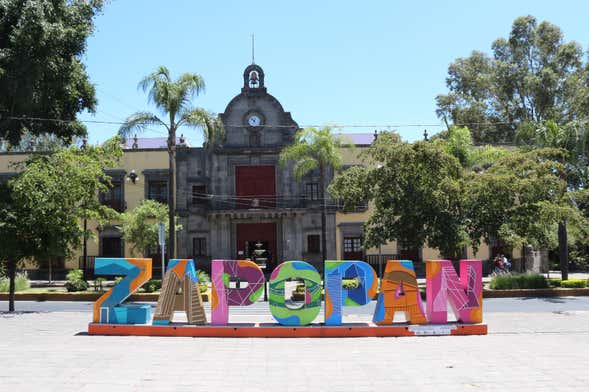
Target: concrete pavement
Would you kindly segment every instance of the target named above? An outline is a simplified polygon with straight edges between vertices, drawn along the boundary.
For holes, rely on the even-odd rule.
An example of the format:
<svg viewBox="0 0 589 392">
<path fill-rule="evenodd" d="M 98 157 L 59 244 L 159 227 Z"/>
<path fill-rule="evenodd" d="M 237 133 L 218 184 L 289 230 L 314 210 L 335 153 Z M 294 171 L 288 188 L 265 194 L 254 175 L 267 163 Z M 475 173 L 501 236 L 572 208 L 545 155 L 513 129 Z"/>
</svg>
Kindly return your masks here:
<svg viewBox="0 0 589 392">
<path fill-rule="evenodd" d="M 387 390 L 435 391 L 510 390 L 524 391 L 587 390 L 589 383 L 589 301 L 572 298 L 558 298 L 559 302 L 554 299 L 516 300 L 485 300 L 485 321 L 489 326 L 489 336 L 445 337 L 327 339 L 220 339 L 88 336 L 84 334 L 91 317 L 89 304 L 76 304 L 57 311 L 42 308 L 46 303 L 17 303 L 17 308 L 29 310 L 15 315 L 0 312 L 0 391 L 189 391 L 262 391 L 269 390 L 292 391 L 362 391 Z M 270 317 L 262 303 L 250 308 L 232 309 L 231 322 Z M 348 310 L 345 319 L 362 321 L 370 317 L 369 308 L 364 311 Z"/>
</svg>

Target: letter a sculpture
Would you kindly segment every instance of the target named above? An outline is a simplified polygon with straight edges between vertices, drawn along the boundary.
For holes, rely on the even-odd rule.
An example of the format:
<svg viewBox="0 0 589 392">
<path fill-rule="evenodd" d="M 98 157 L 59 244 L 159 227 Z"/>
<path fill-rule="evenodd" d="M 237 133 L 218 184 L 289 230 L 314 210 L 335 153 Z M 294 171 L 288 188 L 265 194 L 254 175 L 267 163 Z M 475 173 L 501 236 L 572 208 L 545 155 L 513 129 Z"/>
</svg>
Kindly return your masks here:
<svg viewBox="0 0 589 392">
<path fill-rule="evenodd" d="M 176 294 L 179 287 L 182 287 L 183 310 L 184 308 L 187 318 L 189 324 L 202 325 L 206 324 L 206 317 L 200 292 L 198 283 L 198 279 L 192 259 L 173 259 L 169 261 L 167 272 L 165 274 L 160 296 L 158 300 L 156 312 L 153 319 L 153 324 L 158 325 L 166 325 L 170 323 L 172 319 L 175 307 Z"/>
<path fill-rule="evenodd" d="M 381 293 L 379 293 L 373 321 L 378 325 L 389 324 L 393 322 L 395 312 L 400 311 L 405 312 L 406 320 L 412 324 L 426 324 L 427 320 L 423 311 L 421 299 L 415 272 L 412 261 L 404 260 L 389 260 L 386 265 L 384 275 L 381 282 Z"/>
</svg>

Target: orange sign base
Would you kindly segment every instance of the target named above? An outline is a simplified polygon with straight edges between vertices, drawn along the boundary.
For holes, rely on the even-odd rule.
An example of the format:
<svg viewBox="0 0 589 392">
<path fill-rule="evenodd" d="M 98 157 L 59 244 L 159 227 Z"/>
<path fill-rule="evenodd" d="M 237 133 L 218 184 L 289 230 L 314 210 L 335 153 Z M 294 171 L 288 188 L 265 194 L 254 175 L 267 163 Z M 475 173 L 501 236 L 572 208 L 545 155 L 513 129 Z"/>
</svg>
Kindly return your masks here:
<svg viewBox="0 0 589 392">
<path fill-rule="evenodd" d="M 289 327 L 270 323 L 232 324 L 224 326 L 207 325 L 199 326 L 179 324 L 163 325 L 134 325 L 89 323 L 88 330 L 89 335 L 147 336 L 215 337 L 252 338 L 312 338 L 361 337 L 386 337 L 419 336 L 477 335 L 487 335 L 487 324 L 461 324 L 457 323 L 420 325 L 409 325 L 405 324 L 377 326 L 373 324 L 363 323 L 346 324 L 339 326 L 327 326 L 319 324 L 299 327 Z"/>
</svg>

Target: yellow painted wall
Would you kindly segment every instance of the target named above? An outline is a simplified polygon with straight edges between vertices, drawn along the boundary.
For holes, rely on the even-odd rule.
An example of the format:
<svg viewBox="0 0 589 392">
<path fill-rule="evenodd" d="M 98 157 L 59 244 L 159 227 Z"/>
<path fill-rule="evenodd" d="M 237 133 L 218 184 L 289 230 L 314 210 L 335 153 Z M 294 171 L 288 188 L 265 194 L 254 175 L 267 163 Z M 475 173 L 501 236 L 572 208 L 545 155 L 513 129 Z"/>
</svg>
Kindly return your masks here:
<svg viewBox="0 0 589 392">
<path fill-rule="evenodd" d="M 13 164 L 25 161 L 27 158 L 27 154 L 20 154 L 0 153 L 0 173 L 15 172 L 18 170 L 13 166 Z"/>
<path fill-rule="evenodd" d="M 168 169 L 168 154 L 166 150 L 125 150 L 121 164 L 117 167 L 112 169 L 124 169 L 128 174 L 131 170 L 135 170 L 139 177 L 135 184 L 130 181 L 124 180 L 124 194 L 127 211 L 136 207 L 145 197 L 145 179 L 142 172 L 147 169 Z M 87 255 L 92 256 L 99 255 L 99 246 L 98 233 L 96 229 L 96 222 L 88 222 L 88 227 L 92 229 L 95 234 L 95 238 L 87 240 Z M 76 250 L 75 254 L 71 259 L 66 262 L 66 268 L 77 268 L 78 264 L 79 256 L 82 256 L 83 250 L 81 248 Z M 133 252 L 129 243 L 125 242 L 125 257 L 142 257 L 141 252 Z M 112 224 L 116 225 L 121 221 L 113 221 Z"/>
<path fill-rule="evenodd" d="M 340 149 L 342 157 L 343 164 L 348 165 L 363 164 L 362 157 L 358 156 L 367 149 L 364 147 L 358 147 L 353 149 L 351 148 L 342 148 Z"/>
<path fill-rule="evenodd" d="M 372 207 L 370 204 L 369 207 L 366 211 L 346 213 L 340 212 L 336 212 L 336 250 L 338 258 L 343 259 L 343 251 L 342 246 L 343 238 L 341 230 L 339 228 L 339 224 L 344 223 L 358 223 L 362 224 L 370 217 Z M 341 150 L 343 165 L 362 165 L 366 164 L 360 154 L 368 148 L 365 147 L 357 147 L 353 149 L 349 148 L 342 148 Z M 381 246 L 381 254 L 397 254 L 397 242 L 392 242 L 385 245 Z M 368 255 L 378 255 L 378 248 L 369 248 L 364 252 Z"/>
<path fill-rule="evenodd" d="M 124 194 L 127 210 L 132 209 L 138 205 L 140 201 L 145 198 L 145 179 L 142 172 L 147 169 L 168 169 L 168 155 L 167 150 L 125 150 L 123 157 L 119 166 L 111 169 L 123 169 L 128 174 L 132 169 L 139 175 L 139 180 L 134 184 L 130 181 L 124 181 Z M 0 173 L 12 172 L 16 172 L 17 168 L 13 167 L 13 163 L 18 162 L 22 162 L 27 159 L 27 154 L 18 154 L 4 153 L 0 155 Z M 96 222 L 88 221 L 88 228 L 92 230 L 94 234 L 87 242 L 87 254 L 91 256 L 99 255 L 99 246 L 97 226 Z M 79 249 L 74 250 L 72 256 L 65 263 L 65 267 L 69 269 L 78 267 L 78 261 L 83 252 L 82 247 Z M 143 256 L 139 253 L 132 253 L 130 244 L 125 243 L 125 257 L 136 257 Z M 34 264 L 30 263 L 26 263 L 26 268 L 33 268 Z M 112 224 L 117 224 L 121 222 L 116 221 Z"/>
<path fill-rule="evenodd" d="M 370 208 L 364 212 L 356 212 L 350 213 L 336 212 L 336 252 L 338 259 L 343 259 L 343 248 L 342 250 L 343 236 L 339 226 L 340 223 L 358 223 L 362 224 L 370 217 Z M 397 246 L 396 242 L 392 242 L 385 245 L 381 246 L 381 254 L 397 254 Z M 368 255 L 378 255 L 378 248 L 368 248 L 365 253 Z"/>
</svg>

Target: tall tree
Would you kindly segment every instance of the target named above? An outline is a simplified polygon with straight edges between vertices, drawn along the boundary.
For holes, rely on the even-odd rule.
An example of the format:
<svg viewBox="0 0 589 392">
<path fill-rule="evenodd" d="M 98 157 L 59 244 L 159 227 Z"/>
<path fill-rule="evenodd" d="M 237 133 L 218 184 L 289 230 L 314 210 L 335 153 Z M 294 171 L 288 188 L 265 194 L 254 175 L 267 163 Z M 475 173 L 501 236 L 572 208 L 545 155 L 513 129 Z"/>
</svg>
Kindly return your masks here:
<svg viewBox="0 0 589 392">
<path fill-rule="evenodd" d="M 514 143 L 522 133 L 529 133 L 529 128 L 538 128 L 534 124 L 553 123 L 560 127 L 567 127 L 573 122 L 586 120 L 589 113 L 589 64 L 583 61 L 583 51 L 578 43 L 564 41 L 562 32 L 558 27 L 546 21 L 540 23 L 532 16 L 518 17 L 514 22 L 508 39 L 500 38 L 492 44 L 493 58 L 476 51 L 468 58 L 460 58 L 450 65 L 446 82 L 450 93 L 436 97 L 438 108 L 436 113 L 448 123 L 469 125 L 476 143 Z M 559 224 L 559 250 L 563 277 L 567 276 L 568 260 L 566 220 Z M 539 147 L 546 146 L 540 142 Z M 551 143 L 554 148 L 557 143 Z"/>
<path fill-rule="evenodd" d="M 79 223 L 85 218 L 94 219 L 100 222 L 114 216 L 114 211 L 100 204 L 96 196 L 101 191 L 107 191 L 110 178 L 103 172 L 107 168 L 116 166 L 122 154 L 119 138 L 113 138 L 101 146 L 82 149 L 75 147 L 60 150 L 52 154 L 39 154 L 32 155 L 19 175 L 8 182 L 8 192 L 4 192 L 0 200 L 0 259 L 7 262 L 10 281 L 9 310 L 14 312 L 14 280 L 17 263 L 27 258 L 38 259 L 57 257 L 66 257 L 81 244 L 81 240 L 85 232 Z"/>
<path fill-rule="evenodd" d="M 157 114 L 146 112 L 138 112 L 128 117 L 119 130 L 119 135 L 125 138 L 129 137 L 135 132 L 143 132 L 147 126 L 162 126 L 168 131 L 168 141 L 167 145 L 169 157 L 168 188 L 168 217 L 169 235 L 168 246 L 170 258 L 175 258 L 175 226 L 174 171 L 177 131 L 181 126 L 196 127 L 202 129 L 205 141 L 205 146 L 210 146 L 223 137 L 223 127 L 219 118 L 201 108 L 192 107 L 191 100 L 194 96 L 204 92 L 205 86 L 203 78 L 195 73 L 183 73 L 176 81 L 171 78 L 170 73 L 166 67 L 160 66 L 157 70 L 140 81 L 139 86 L 144 92 L 148 92 L 149 101 L 153 103 L 164 116 L 162 120 Z"/>
<path fill-rule="evenodd" d="M 343 139 L 333 134 L 331 127 L 326 126 L 320 129 L 314 128 L 307 128 L 299 131 L 295 136 L 293 144 L 283 149 L 280 155 L 280 163 L 283 165 L 290 161 L 294 161 L 294 176 L 299 180 L 303 178 L 306 174 L 315 169 L 319 170 L 319 180 L 320 198 L 322 202 L 321 211 L 321 245 L 322 259 L 327 261 L 326 222 L 327 207 L 326 184 L 327 176 L 330 170 L 336 170 L 342 165 L 342 158 L 340 150 L 344 143 Z"/>
<path fill-rule="evenodd" d="M 86 133 L 86 127 L 76 120 L 76 114 L 84 110 L 94 111 L 96 103 L 94 86 L 90 82 L 81 58 L 86 48 L 86 41 L 93 31 L 93 18 L 102 10 L 103 0 L 2 0 L 0 4 L 0 92 L 0 138 L 7 141 L 12 145 L 17 145 L 25 131 L 33 136 L 49 133 L 66 140 Z"/>
<path fill-rule="evenodd" d="M 561 172 L 561 178 L 567 182 L 568 198 L 572 201 L 574 206 L 579 206 L 575 199 L 579 192 L 584 192 L 588 189 L 589 181 L 589 124 L 584 121 L 573 121 L 559 126 L 555 121 L 549 120 L 537 123 L 527 123 L 520 127 L 517 135 L 518 141 L 525 146 L 543 148 L 558 148 L 568 152 L 560 157 L 560 161 L 564 168 Z M 558 244 L 561 273 L 564 280 L 568 279 L 568 267 L 569 263 L 567 217 L 563 217 L 558 226 Z"/>
<path fill-rule="evenodd" d="M 330 192 L 343 200 L 345 210 L 368 200 L 374 204 L 373 213 L 364 225 L 364 230 L 367 246 L 377 246 L 393 240 L 413 248 L 421 247 L 427 242 L 430 246 L 438 248 L 444 256 L 454 258 L 460 256 L 468 238 L 464 228 L 464 217 L 462 213 L 463 185 L 461 181 L 462 175 L 462 168 L 458 159 L 448 153 L 443 145 L 425 141 L 413 143 L 402 142 L 398 134 L 382 132 L 368 150 L 365 156 L 367 167 L 352 167 L 336 177 L 330 186 Z"/>
<path fill-rule="evenodd" d="M 445 150 L 445 151 L 454 156 L 458 159 L 463 167 L 467 168 L 471 166 L 472 162 L 472 156 L 475 151 L 473 151 L 472 140 L 470 131 L 468 127 L 462 127 L 450 126 L 447 131 L 443 131 L 443 138 L 437 135 L 432 138 L 433 142 L 441 144 Z"/>
<path fill-rule="evenodd" d="M 448 123 L 469 126 L 475 143 L 514 143 L 517 129 L 524 123 L 551 120 L 562 125 L 586 115 L 589 88 L 587 64 L 583 62 L 583 50 L 577 42 L 564 42 L 562 31 L 558 27 L 545 21 L 538 24 L 534 17 L 526 16 L 515 19 L 508 39 L 500 38 L 492 43 L 493 57 L 475 50 L 469 58 L 459 58 L 449 66 L 446 83 L 450 93 L 437 96 L 437 114 Z"/>
<path fill-rule="evenodd" d="M 539 149 L 526 152 L 513 151 L 498 158 L 485 169 L 469 173 L 466 177 L 466 194 L 464 208 L 468 221 L 467 230 L 475 248 L 481 238 L 488 243 L 491 238 L 499 238 L 511 248 L 530 245 L 536 248 L 550 248 L 556 246 L 556 228 L 564 220 L 570 221 L 575 229 L 585 232 L 586 220 L 570 198 L 565 177 L 566 167 L 562 160 L 567 154 L 563 149 Z"/>
</svg>

